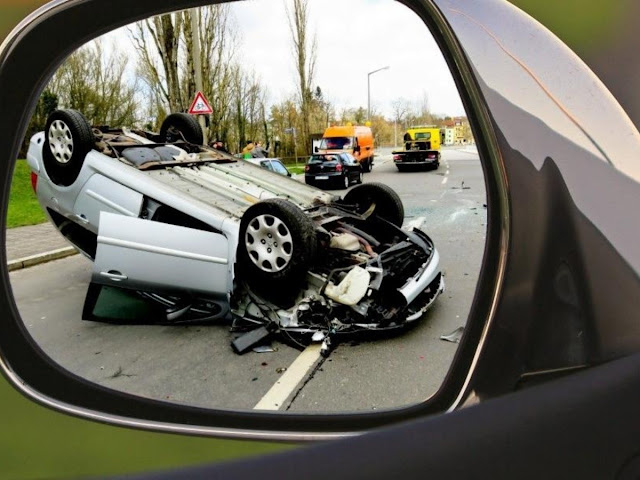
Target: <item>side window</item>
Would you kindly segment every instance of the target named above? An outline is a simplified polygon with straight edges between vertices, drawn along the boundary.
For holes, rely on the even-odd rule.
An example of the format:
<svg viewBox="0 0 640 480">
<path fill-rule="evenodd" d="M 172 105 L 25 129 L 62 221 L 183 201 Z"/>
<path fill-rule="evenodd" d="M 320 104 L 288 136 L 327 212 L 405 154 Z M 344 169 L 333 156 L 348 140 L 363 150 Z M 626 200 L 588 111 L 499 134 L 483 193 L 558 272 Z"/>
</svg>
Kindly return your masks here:
<svg viewBox="0 0 640 480">
<path fill-rule="evenodd" d="M 273 169 L 272 165 L 270 161 L 262 161 L 260 166 L 268 170 L 273 171 Z"/>
<path fill-rule="evenodd" d="M 288 173 L 287 169 L 286 168 L 283 164 L 278 161 L 274 161 L 270 162 L 274 171 L 283 175 L 287 175 Z"/>
</svg>

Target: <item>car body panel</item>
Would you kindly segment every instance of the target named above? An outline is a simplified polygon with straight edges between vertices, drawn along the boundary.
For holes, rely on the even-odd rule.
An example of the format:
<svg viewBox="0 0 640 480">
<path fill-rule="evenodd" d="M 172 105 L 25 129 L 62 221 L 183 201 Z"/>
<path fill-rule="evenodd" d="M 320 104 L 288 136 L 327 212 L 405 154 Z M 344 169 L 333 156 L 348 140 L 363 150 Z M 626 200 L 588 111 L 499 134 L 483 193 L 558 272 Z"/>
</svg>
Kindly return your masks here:
<svg viewBox="0 0 640 480">
<path fill-rule="evenodd" d="M 231 266 L 229 260 L 229 246 L 226 237 L 222 234 L 108 213 L 107 211 L 101 213 L 97 252 L 93 267 L 93 280 L 125 288 L 149 291 L 185 291 L 226 298 L 232 291 Z"/>
<path fill-rule="evenodd" d="M 131 217 L 137 217 L 140 215 L 144 199 L 143 195 L 112 180 L 102 175 L 94 175 L 83 185 L 74 205 L 73 210 L 76 219 L 82 224 L 97 225 L 100 223 L 100 212 L 109 212 Z"/>
</svg>

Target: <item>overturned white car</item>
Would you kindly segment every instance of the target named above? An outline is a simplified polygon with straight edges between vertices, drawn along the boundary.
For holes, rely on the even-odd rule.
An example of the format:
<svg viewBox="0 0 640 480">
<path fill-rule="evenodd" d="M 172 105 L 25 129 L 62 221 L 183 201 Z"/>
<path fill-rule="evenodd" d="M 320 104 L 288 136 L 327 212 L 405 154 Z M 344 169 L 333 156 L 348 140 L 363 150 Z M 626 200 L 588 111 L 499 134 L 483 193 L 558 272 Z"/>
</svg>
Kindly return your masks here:
<svg viewBox="0 0 640 480">
<path fill-rule="evenodd" d="M 240 335 L 231 343 L 239 354 L 282 330 L 299 342 L 322 341 L 326 349 L 335 335 L 365 331 L 380 331 L 401 328 L 418 319 L 444 289 L 437 251 L 429 237 L 418 229 L 402 229 L 404 210 L 398 194 L 384 184 L 367 183 L 354 187 L 341 198 L 202 145 L 202 134 L 195 119 L 182 113 L 168 116 L 159 133 L 91 126 L 80 112 L 60 109 L 50 115 L 45 130 L 32 137 L 28 157 L 39 202 L 61 233 L 84 254 L 94 260 L 92 279 L 85 302 L 83 318 L 89 320 L 135 323 L 183 323 L 227 319 Z"/>
</svg>

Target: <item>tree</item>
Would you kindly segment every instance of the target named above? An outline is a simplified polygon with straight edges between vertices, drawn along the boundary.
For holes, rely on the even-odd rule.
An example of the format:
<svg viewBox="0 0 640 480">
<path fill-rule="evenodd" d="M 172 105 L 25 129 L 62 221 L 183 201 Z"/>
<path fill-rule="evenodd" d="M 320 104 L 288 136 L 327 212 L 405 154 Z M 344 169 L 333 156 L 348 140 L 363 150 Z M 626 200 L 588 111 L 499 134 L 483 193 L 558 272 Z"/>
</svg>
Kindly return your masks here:
<svg viewBox="0 0 640 480">
<path fill-rule="evenodd" d="M 157 125 L 167 113 L 187 110 L 196 92 L 192 14 L 191 10 L 149 19 L 139 23 L 129 31 L 138 54 L 138 73 L 143 80 L 158 111 Z M 228 145 L 237 142 L 240 136 L 245 137 L 245 119 L 239 118 L 246 110 L 242 104 L 247 98 L 236 98 L 236 92 L 242 97 L 247 89 L 239 85 L 239 78 L 252 76 L 234 62 L 238 39 L 232 24 L 229 5 L 212 5 L 196 9 L 199 27 L 197 34 L 200 46 L 200 60 L 203 83 L 203 92 L 214 110 L 209 119 L 209 137 L 223 141 Z"/>
<path fill-rule="evenodd" d="M 136 95 L 139 89 L 137 83 L 127 77 L 126 70 L 128 59 L 115 48 L 108 55 L 99 40 L 72 53 L 54 75 L 47 89 L 57 96 L 60 107 L 79 110 L 93 125 L 136 125 L 139 115 L 137 107 Z"/>
<path fill-rule="evenodd" d="M 293 0 L 293 12 L 286 6 L 288 20 L 293 43 L 293 52 L 298 78 L 298 98 L 301 116 L 301 128 L 298 136 L 303 154 L 308 153 L 310 147 L 309 143 L 311 107 L 313 97 L 312 88 L 315 72 L 315 68 L 317 43 L 315 35 L 309 36 L 308 27 L 309 15 L 308 0 Z"/>
<path fill-rule="evenodd" d="M 157 102 L 166 103 L 169 112 L 178 112 L 186 109 L 180 86 L 179 65 L 178 61 L 180 38 L 183 27 L 183 20 L 182 13 L 172 13 L 150 18 L 137 23 L 130 32 L 135 48 L 138 53 L 138 74 L 143 80 Z M 153 49 L 149 47 L 149 43 L 153 45 Z"/>
</svg>

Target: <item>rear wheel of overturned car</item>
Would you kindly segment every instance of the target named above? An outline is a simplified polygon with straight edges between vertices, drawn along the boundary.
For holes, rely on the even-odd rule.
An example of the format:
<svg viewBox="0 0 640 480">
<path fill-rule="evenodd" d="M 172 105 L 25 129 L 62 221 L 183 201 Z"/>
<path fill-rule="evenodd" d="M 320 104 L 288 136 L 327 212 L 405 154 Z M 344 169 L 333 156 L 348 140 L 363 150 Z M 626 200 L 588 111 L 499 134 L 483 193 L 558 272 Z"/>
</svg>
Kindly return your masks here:
<svg viewBox="0 0 640 480">
<path fill-rule="evenodd" d="M 286 289 L 296 290 L 290 287 L 302 279 L 314 260 L 317 249 L 317 241 L 314 223 L 303 211 L 289 201 L 282 199 L 269 199 L 251 206 L 241 218 L 238 247 L 238 264 L 239 274 L 252 286 L 266 292 L 275 292 Z"/>
<path fill-rule="evenodd" d="M 202 129 L 196 118 L 188 114 L 179 112 L 171 114 L 165 118 L 161 126 L 160 133 L 161 140 L 167 143 L 172 143 L 183 140 L 189 143 L 198 145 L 202 145 L 204 140 Z"/>
<path fill-rule="evenodd" d="M 90 124 L 82 114 L 75 110 L 67 109 L 65 110 L 56 110 L 49 115 L 45 128 L 45 136 L 42 154 L 43 162 L 46 173 L 53 183 L 60 186 L 69 186 L 76 180 L 83 164 L 85 156 L 94 147 L 95 139 Z"/>
<path fill-rule="evenodd" d="M 394 224 L 399 227 L 402 226 L 404 219 L 404 208 L 401 200 L 397 193 L 385 184 L 374 182 L 358 185 L 353 188 L 344 196 L 343 200 L 344 204 L 355 205 L 357 213 L 364 214 L 373 207 L 372 214 L 384 219 Z"/>
</svg>

